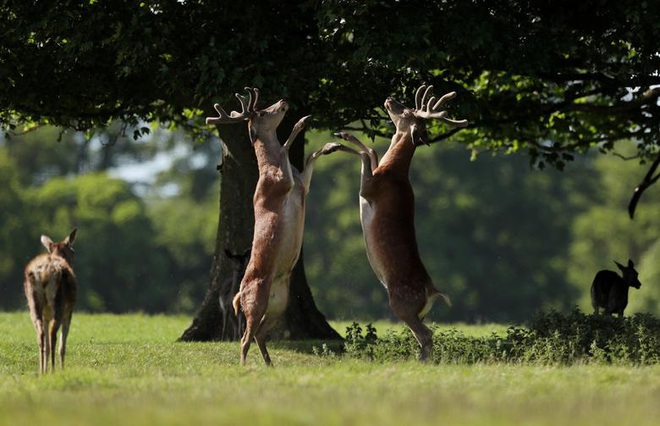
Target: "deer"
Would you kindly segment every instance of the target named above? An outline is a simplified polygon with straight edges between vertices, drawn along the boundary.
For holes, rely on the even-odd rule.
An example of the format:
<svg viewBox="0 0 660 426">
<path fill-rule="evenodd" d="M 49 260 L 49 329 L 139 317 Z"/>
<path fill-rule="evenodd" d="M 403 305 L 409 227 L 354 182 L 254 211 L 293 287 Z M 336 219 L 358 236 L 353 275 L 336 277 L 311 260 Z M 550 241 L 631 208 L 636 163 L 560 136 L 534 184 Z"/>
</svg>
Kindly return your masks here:
<svg viewBox="0 0 660 426">
<path fill-rule="evenodd" d="M 592 306 L 596 315 L 600 313 L 600 309 L 603 309 L 605 315 L 611 315 L 616 312 L 621 319 L 628 302 L 628 295 L 630 286 L 640 290 L 641 284 L 638 278 L 638 272 L 635 270 L 633 261 L 629 259 L 627 267 L 615 261 L 614 262 L 621 271 L 622 276 L 619 276 L 615 271 L 607 270 L 602 270 L 596 273 L 591 288 L 591 300 Z"/>
<path fill-rule="evenodd" d="M 243 327 L 243 322 L 241 316 L 232 317 L 233 306 L 230 300 L 233 302 L 233 298 L 238 292 L 240 283 L 244 274 L 250 255 L 250 248 L 242 253 L 235 254 L 228 250 L 225 250 L 225 254 L 232 264 L 232 277 L 226 280 L 223 285 L 219 299 L 219 304 L 223 319 L 222 334 L 223 338 L 227 337 L 231 330 L 230 339 L 234 340 L 239 337 Z"/>
<path fill-rule="evenodd" d="M 296 137 L 304 128 L 309 116 L 302 117 L 294 126 L 288 139 L 282 145 L 278 140 L 276 130 L 290 106 L 283 98 L 265 109 L 257 109 L 259 89 L 246 87 L 247 95 L 234 94 L 241 105 L 241 112 L 233 111 L 229 114 L 218 104 L 213 105 L 219 117 L 207 117 L 206 124 L 226 124 L 247 121 L 249 138 L 256 154 L 259 176 L 253 197 L 255 224 L 250 258 L 237 293 L 232 302 L 235 314 L 242 310 L 245 317 L 245 330 L 241 338 L 240 363 L 244 366 L 252 340 L 256 342 L 266 365 L 272 366 L 272 361 L 268 352 L 265 341 L 268 331 L 280 321 L 288 304 L 291 272 L 300 255 L 303 237 L 305 214 L 305 201 L 310 187 L 314 163 L 319 157 L 336 151 L 342 144 L 330 142 L 307 157 L 302 173 L 290 164 L 289 148 Z"/>
<path fill-rule="evenodd" d="M 349 133 L 342 132 L 334 134 L 358 148 L 356 149 L 343 145 L 337 149 L 359 156 L 361 160 L 361 179 L 359 196 L 360 215 L 367 257 L 373 271 L 387 291 L 390 307 L 394 314 L 410 328 L 420 347 L 419 360 L 427 361 L 432 354 L 433 332 L 422 322 L 436 299 L 443 299 L 446 304 L 451 306 L 450 298 L 436 289 L 421 259 L 416 239 L 414 216 L 414 192 L 408 177 L 412 159 L 416 149 L 421 143 L 429 145 L 425 119 L 436 119 L 455 127 L 464 127 L 468 125 L 467 120 L 453 120 L 446 117 L 447 112 L 438 108 L 457 95 L 454 91 L 439 98 L 429 97 L 433 86 L 422 85 L 415 92 L 415 109 L 409 108 L 389 96 L 386 100 L 384 106 L 396 129 L 388 149 L 379 162 L 377 153 Z"/>
<path fill-rule="evenodd" d="M 61 369 L 64 369 L 67 339 L 77 294 L 77 280 L 72 265 L 74 250 L 72 246 L 78 230 L 74 229 L 62 242 L 55 243 L 45 234 L 39 239 L 48 252 L 37 256 L 28 263 L 24 271 L 24 289 L 28 304 L 31 318 L 36 332 L 39 352 L 39 374 L 45 374 L 48 370 L 48 364 L 50 360 L 51 372 L 55 371 L 55 348 L 58 332 L 61 326 L 61 336 L 58 350 Z"/>
</svg>

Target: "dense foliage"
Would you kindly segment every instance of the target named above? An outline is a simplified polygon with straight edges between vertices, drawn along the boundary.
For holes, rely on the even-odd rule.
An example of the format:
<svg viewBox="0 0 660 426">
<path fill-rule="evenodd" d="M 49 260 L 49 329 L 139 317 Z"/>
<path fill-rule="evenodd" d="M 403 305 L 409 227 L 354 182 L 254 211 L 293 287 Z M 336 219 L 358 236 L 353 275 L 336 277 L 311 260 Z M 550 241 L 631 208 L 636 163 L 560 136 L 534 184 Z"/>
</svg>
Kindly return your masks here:
<svg viewBox="0 0 660 426">
<path fill-rule="evenodd" d="M 385 97 L 392 94 L 407 100 L 419 82 L 435 83 L 440 90 L 459 90 L 458 113 L 471 121 L 473 130 L 464 132 L 464 141 L 476 150 L 526 150 L 534 157 L 561 167 L 577 153 L 595 146 L 609 151 L 617 140 L 634 138 L 640 142 L 637 152 L 645 158 L 655 157 L 660 116 L 658 102 L 660 91 L 658 44 L 660 37 L 660 5 L 656 2 L 620 1 L 547 2 L 543 1 L 383 1 L 266 1 L 251 3 L 194 0 L 171 2 L 155 0 L 141 2 L 5 1 L 0 8 L 3 25 L 0 52 L 0 123 L 5 127 L 21 127 L 27 121 L 46 122 L 89 129 L 117 119 L 173 121 L 192 128 L 193 111 L 210 108 L 211 98 L 228 99 L 230 94 L 247 85 L 262 87 L 266 98 L 289 96 L 295 107 L 312 113 L 318 126 L 337 128 L 359 120 L 376 133 L 384 129 L 380 107 Z M 149 129 L 137 127 L 138 134 Z"/>
</svg>

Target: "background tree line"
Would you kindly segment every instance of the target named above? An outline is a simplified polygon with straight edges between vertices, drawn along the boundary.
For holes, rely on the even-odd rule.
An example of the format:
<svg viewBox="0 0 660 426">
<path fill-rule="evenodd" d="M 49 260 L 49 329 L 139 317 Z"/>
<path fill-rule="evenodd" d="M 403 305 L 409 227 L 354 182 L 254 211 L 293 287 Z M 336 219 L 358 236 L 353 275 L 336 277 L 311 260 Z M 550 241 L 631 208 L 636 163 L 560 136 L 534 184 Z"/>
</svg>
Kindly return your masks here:
<svg viewBox="0 0 660 426">
<path fill-rule="evenodd" d="M 637 263 L 644 286 L 631 296 L 630 311 L 660 313 L 655 285 L 660 271 L 656 265 L 660 225 L 656 212 L 660 197 L 652 190 L 633 222 L 624 212 L 631 185 L 638 180 L 637 164 L 617 157 L 581 156 L 564 171 L 534 169 L 525 157 L 481 155 L 473 160 L 463 145 L 450 141 L 418 149 L 411 175 L 417 198 L 417 230 L 422 256 L 438 286 L 452 296 L 454 308 L 433 310 L 432 319 L 444 321 L 525 321 L 536 311 L 551 308 L 567 310 L 577 304 L 589 311 L 588 290 L 596 270 L 613 267 L 612 258 L 624 261 L 629 252 Z M 105 135 L 114 145 L 103 145 L 103 138 L 87 142 L 82 134 L 47 128 L 4 140 L 0 145 L 0 166 L 3 188 L 3 238 L 0 274 L 0 307 L 7 311 L 24 306 L 21 283 L 25 261 L 40 251 L 39 234 L 46 233 L 57 239 L 73 226 L 79 226 L 76 265 L 81 284 L 80 309 L 95 312 L 194 312 L 205 293 L 213 249 L 212 242 L 216 229 L 218 140 L 195 143 L 181 133 L 157 130 L 149 141 L 135 142 L 118 133 Z M 370 270 L 364 250 L 357 205 L 359 162 L 347 155 L 332 155 L 319 162 L 308 204 L 305 250 L 308 276 L 319 308 L 331 319 L 374 319 L 390 317 L 386 295 Z M 120 179 L 118 171 L 160 155 L 171 157 L 171 163 L 150 182 Z M 309 143 L 315 146 L 333 138 L 326 132 L 311 132 Z M 376 139 L 375 148 L 383 150 L 389 141 Z M 620 154 L 628 154 L 636 148 L 629 142 Z"/>
</svg>

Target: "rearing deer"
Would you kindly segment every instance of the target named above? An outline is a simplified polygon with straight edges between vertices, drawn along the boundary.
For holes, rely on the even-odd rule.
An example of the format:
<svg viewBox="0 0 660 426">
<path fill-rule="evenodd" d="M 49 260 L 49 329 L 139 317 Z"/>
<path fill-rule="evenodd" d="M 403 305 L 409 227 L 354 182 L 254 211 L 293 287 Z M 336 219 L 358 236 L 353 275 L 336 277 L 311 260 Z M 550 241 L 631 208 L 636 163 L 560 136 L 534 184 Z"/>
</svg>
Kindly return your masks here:
<svg viewBox="0 0 660 426">
<path fill-rule="evenodd" d="M 299 256 L 302 244 L 305 214 L 305 200 L 308 193 L 313 171 L 313 164 L 318 157 L 335 151 L 341 144 L 329 143 L 308 157 L 302 174 L 289 163 L 289 146 L 304 127 L 305 121 L 309 116 L 304 117 L 297 122 L 285 143 L 281 145 L 277 138 L 276 130 L 289 107 L 285 100 L 281 100 L 262 110 L 256 108 L 259 92 L 253 88 L 247 88 L 248 98 L 236 94 L 242 108 L 241 112 L 233 111 L 228 115 L 218 104 L 213 105 L 220 116 L 206 119 L 206 124 L 248 122 L 249 136 L 257 157 L 259 176 L 253 199 L 255 222 L 251 256 L 238 292 L 232 302 L 237 315 L 240 306 L 246 318 L 245 331 L 242 337 L 240 362 L 244 365 L 252 339 L 256 341 L 267 366 L 272 364 L 265 342 L 266 334 L 282 316 L 288 303 L 291 272 Z"/>
<path fill-rule="evenodd" d="M 41 242 L 49 253 L 37 256 L 26 265 L 25 272 L 24 289 L 30 311 L 30 315 L 36 331 L 40 357 L 40 373 L 47 373 L 49 357 L 53 372 L 55 367 L 55 348 L 58 329 L 62 328 L 59 352 L 61 368 L 64 368 L 64 361 L 66 350 L 66 343 L 73 311 L 75 306 L 77 290 L 77 280 L 72 267 L 74 252 L 72 245 L 75 239 L 77 230 L 75 229 L 61 242 L 55 243 L 46 235 L 41 235 Z"/>
<path fill-rule="evenodd" d="M 450 299 L 435 288 L 421 260 L 416 239 L 414 220 L 414 193 L 408 177 L 411 161 L 416 148 L 421 143 L 429 144 L 424 119 L 439 119 L 452 126 L 467 127 L 467 120 L 451 120 L 446 117 L 447 112 L 438 110 L 445 102 L 456 96 L 455 92 L 444 95 L 438 100 L 434 97 L 428 98 L 433 86 L 422 86 L 417 89 L 415 97 L 415 109 L 411 109 L 391 98 L 386 98 L 385 107 L 396 128 L 389 147 L 379 164 L 377 154 L 350 134 L 342 132 L 337 135 L 358 147 L 358 151 L 344 146 L 338 149 L 360 156 L 362 161 L 360 196 L 360 214 L 368 259 L 375 274 L 387 290 L 390 306 L 397 317 L 406 323 L 413 333 L 421 348 L 420 359 L 426 361 L 432 352 L 432 331 L 422 322 L 436 298 L 440 297 L 450 306 Z"/>
</svg>

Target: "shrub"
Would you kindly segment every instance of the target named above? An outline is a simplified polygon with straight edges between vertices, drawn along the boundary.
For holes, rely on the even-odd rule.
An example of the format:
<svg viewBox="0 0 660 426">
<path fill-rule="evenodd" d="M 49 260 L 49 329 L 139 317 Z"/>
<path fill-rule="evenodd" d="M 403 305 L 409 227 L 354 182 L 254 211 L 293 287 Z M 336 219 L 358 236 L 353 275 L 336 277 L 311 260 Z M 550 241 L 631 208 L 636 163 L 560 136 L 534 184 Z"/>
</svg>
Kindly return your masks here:
<svg viewBox="0 0 660 426">
<path fill-rule="evenodd" d="M 457 330 L 439 331 L 434 327 L 434 345 L 433 358 L 434 362 L 462 364 L 505 362 L 559 365 L 568 365 L 578 363 L 599 363 L 629 365 L 645 365 L 658 363 L 660 359 L 660 320 L 648 314 L 637 314 L 630 317 L 618 318 L 606 316 L 587 315 L 575 309 L 567 315 L 552 311 L 536 316 L 528 327 L 516 326 L 508 328 L 506 336 L 494 334 L 482 337 L 469 337 Z M 376 329 L 369 323 L 366 327 L 366 335 L 358 323 L 353 323 L 347 330 L 345 344 L 345 356 L 378 361 L 406 360 L 415 358 L 419 351 L 417 343 L 409 329 L 399 332 L 388 330 L 382 339 L 378 337 Z"/>
</svg>

